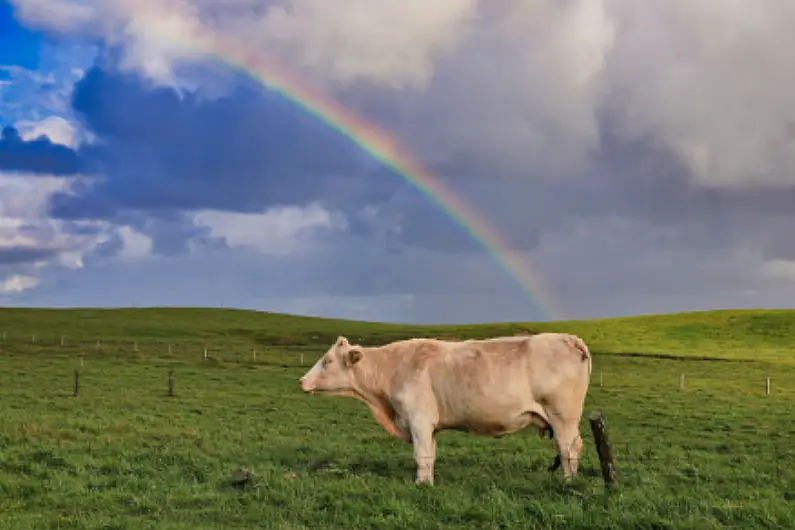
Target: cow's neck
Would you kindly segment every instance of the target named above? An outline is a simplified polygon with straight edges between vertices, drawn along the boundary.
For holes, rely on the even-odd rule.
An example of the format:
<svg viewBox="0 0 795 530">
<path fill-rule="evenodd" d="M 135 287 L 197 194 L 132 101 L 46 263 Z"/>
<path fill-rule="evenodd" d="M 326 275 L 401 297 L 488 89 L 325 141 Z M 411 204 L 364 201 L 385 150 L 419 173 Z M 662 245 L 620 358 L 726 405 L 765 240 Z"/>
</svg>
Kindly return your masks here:
<svg viewBox="0 0 795 530">
<path fill-rule="evenodd" d="M 378 349 L 373 349 L 365 352 L 363 359 L 356 366 L 354 370 L 354 397 L 365 403 L 371 410 L 379 424 L 389 433 L 404 440 L 409 440 L 408 433 L 404 433 L 397 427 L 395 411 L 390 403 L 389 397 L 391 393 L 391 383 L 390 378 L 384 375 L 391 372 L 384 369 L 389 362 L 388 353 Z"/>
</svg>

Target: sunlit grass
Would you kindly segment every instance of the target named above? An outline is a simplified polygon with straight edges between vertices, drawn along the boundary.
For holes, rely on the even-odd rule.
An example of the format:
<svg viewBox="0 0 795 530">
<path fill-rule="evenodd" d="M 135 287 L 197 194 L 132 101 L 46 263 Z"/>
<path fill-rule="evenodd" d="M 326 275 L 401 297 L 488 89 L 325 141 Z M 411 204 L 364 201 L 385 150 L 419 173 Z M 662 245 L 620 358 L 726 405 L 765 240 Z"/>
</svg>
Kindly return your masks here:
<svg viewBox="0 0 795 530">
<path fill-rule="evenodd" d="M 795 366 L 786 363 L 793 312 L 707 313 L 548 325 L 494 325 L 431 329 L 316 320 L 233 311 L 171 310 L 104 312 L 46 312 L 7 310 L 0 312 L 0 332 L 7 331 L 0 356 L 0 521 L 8 529 L 82 528 L 795 528 Z M 585 411 L 604 411 L 621 475 L 621 488 L 605 493 L 587 421 L 581 423 L 586 445 L 581 476 L 567 487 L 545 470 L 554 456 L 553 443 L 530 432 L 497 440 L 447 432 L 440 434 L 435 487 L 415 487 L 411 447 L 385 434 L 362 405 L 352 400 L 302 395 L 297 386 L 302 352 L 307 366 L 340 333 L 374 344 L 402 334 L 489 335 L 522 329 L 573 329 L 591 342 L 596 362 Z M 747 359 L 741 362 L 664 359 L 607 355 L 621 352 Z M 254 482 L 245 488 L 233 487 L 228 478 L 239 466 L 254 470 Z M 167 371 L 174 370 L 175 397 L 167 398 Z M 80 396 L 72 396 L 74 369 L 80 370 Z M 771 377 L 772 395 L 765 395 L 765 378 Z M 679 375 L 685 373 L 685 390 L 679 391 Z M 701 336 L 693 328 L 712 330 Z"/>
</svg>

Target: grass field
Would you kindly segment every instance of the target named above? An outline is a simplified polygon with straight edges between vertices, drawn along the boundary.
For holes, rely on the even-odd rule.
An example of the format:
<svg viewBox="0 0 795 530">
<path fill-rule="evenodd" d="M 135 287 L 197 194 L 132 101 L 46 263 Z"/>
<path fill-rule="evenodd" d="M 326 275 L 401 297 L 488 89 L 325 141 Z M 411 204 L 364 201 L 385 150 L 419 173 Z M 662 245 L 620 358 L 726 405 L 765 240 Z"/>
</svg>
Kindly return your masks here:
<svg viewBox="0 0 795 530">
<path fill-rule="evenodd" d="M 93 311 L 0 309 L 0 529 L 89 528 L 562 528 L 573 529 L 656 528 L 795 528 L 795 353 L 795 311 L 724 311 L 573 322 L 421 327 L 316 319 L 231 310 L 174 309 Z M 573 331 L 588 341 L 594 353 L 594 372 L 585 411 L 604 411 L 622 482 L 615 492 L 605 492 L 587 420 L 581 426 L 586 444 L 581 476 L 567 487 L 545 469 L 554 456 L 553 442 L 530 432 L 497 440 L 456 433 L 440 433 L 435 487 L 415 487 L 411 448 L 383 432 L 363 405 L 348 399 L 304 396 L 296 380 L 340 333 L 362 344 L 376 344 L 409 336 L 475 337 L 547 330 Z M 255 480 L 245 488 L 234 487 L 228 478 L 238 466 L 252 469 Z M 173 370 L 175 397 L 167 398 L 167 371 Z M 73 397 L 73 371 L 79 370 L 80 396 Z M 765 378 L 771 377 L 771 395 L 765 395 Z M 680 374 L 685 374 L 685 390 L 678 390 Z"/>
</svg>

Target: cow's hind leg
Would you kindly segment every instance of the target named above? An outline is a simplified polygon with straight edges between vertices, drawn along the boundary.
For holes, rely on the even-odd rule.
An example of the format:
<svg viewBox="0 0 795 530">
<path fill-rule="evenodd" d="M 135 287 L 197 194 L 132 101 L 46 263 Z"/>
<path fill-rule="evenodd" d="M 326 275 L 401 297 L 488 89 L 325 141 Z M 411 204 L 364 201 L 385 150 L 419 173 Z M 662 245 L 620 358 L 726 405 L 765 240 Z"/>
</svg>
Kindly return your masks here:
<svg viewBox="0 0 795 530">
<path fill-rule="evenodd" d="M 425 483 L 433 485 L 434 481 L 434 467 L 436 455 L 436 439 L 433 427 L 430 425 L 412 425 L 411 430 L 412 442 L 414 459 L 417 466 L 415 484 Z"/>
<path fill-rule="evenodd" d="M 557 470 L 561 465 L 561 457 L 559 453 L 555 455 L 555 457 L 552 464 L 548 467 L 548 472 L 553 472 Z"/>
<path fill-rule="evenodd" d="M 551 472 L 562 465 L 565 480 L 578 473 L 579 463 L 579 458 L 583 448 L 583 444 L 579 430 L 579 422 L 574 418 L 568 418 L 560 416 L 550 415 L 550 422 L 553 426 L 558 454 L 554 462 L 550 468 Z"/>
</svg>

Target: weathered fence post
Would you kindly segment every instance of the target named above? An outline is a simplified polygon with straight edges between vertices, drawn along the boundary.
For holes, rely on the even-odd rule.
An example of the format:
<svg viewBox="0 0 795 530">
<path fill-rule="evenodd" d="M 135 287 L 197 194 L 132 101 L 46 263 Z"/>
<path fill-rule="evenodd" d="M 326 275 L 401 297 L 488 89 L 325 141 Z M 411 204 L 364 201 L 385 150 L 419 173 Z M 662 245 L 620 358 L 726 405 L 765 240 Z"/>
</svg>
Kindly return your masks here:
<svg viewBox="0 0 795 530">
<path fill-rule="evenodd" d="M 79 393 L 79 370 L 75 368 L 74 375 L 74 382 L 73 393 L 74 397 L 78 397 Z"/>
<path fill-rule="evenodd" d="M 62 348 L 65 344 L 65 339 L 63 335 L 60 338 L 60 345 Z"/>
<path fill-rule="evenodd" d="M 172 397 L 174 396 L 173 389 L 173 371 L 169 369 L 168 376 L 168 397 Z"/>
<path fill-rule="evenodd" d="M 81 369 L 84 365 L 84 357 L 82 356 L 80 356 L 80 363 Z"/>
<path fill-rule="evenodd" d="M 256 349 L 254 349 L 252 350 L 253 362 L 256 362 Z"/>
<path fill-rule="evenodd" d="M 766 388 L 765 393 L 766 395 L 770 395 L 771 389 L 771 379 L 772 378 L 768 377 L 766 379 Z"/>
<path fill-rule="evenodd" d="M 599 386 L 602 387 L 603 385 L 603 372 L 600 372 L 599 377 Z"/>
<path fill-rule="evenodd" d="M 203 354 L 204 360 L 207 360 L 208 356 L 208 352 L 207 347 L 204 348 L 204 352 Z"/>
<path fill-rule="evenodd" d="M 589 414 L 589 420 L 594 438 L 601 467 L 603 478 L 606 486 L 611 487 L 618 479 L 618 472 L 613 458 L 612 449 L 607 433 L 604 416 L 601 412 L 596 411 Z"/>
<path fill-rule="evenodd" d="M 304 366 L 304 355 L 302 352 L 300 355 L 300 365 L 303 366 Z"/>
<path fill-rule="evenodd" d="M 685 374 L 681 373 L 683 374 L 680 374 L 679 383 L 679 390 L 682 391 L 685 389 Z"/>
</svg>

